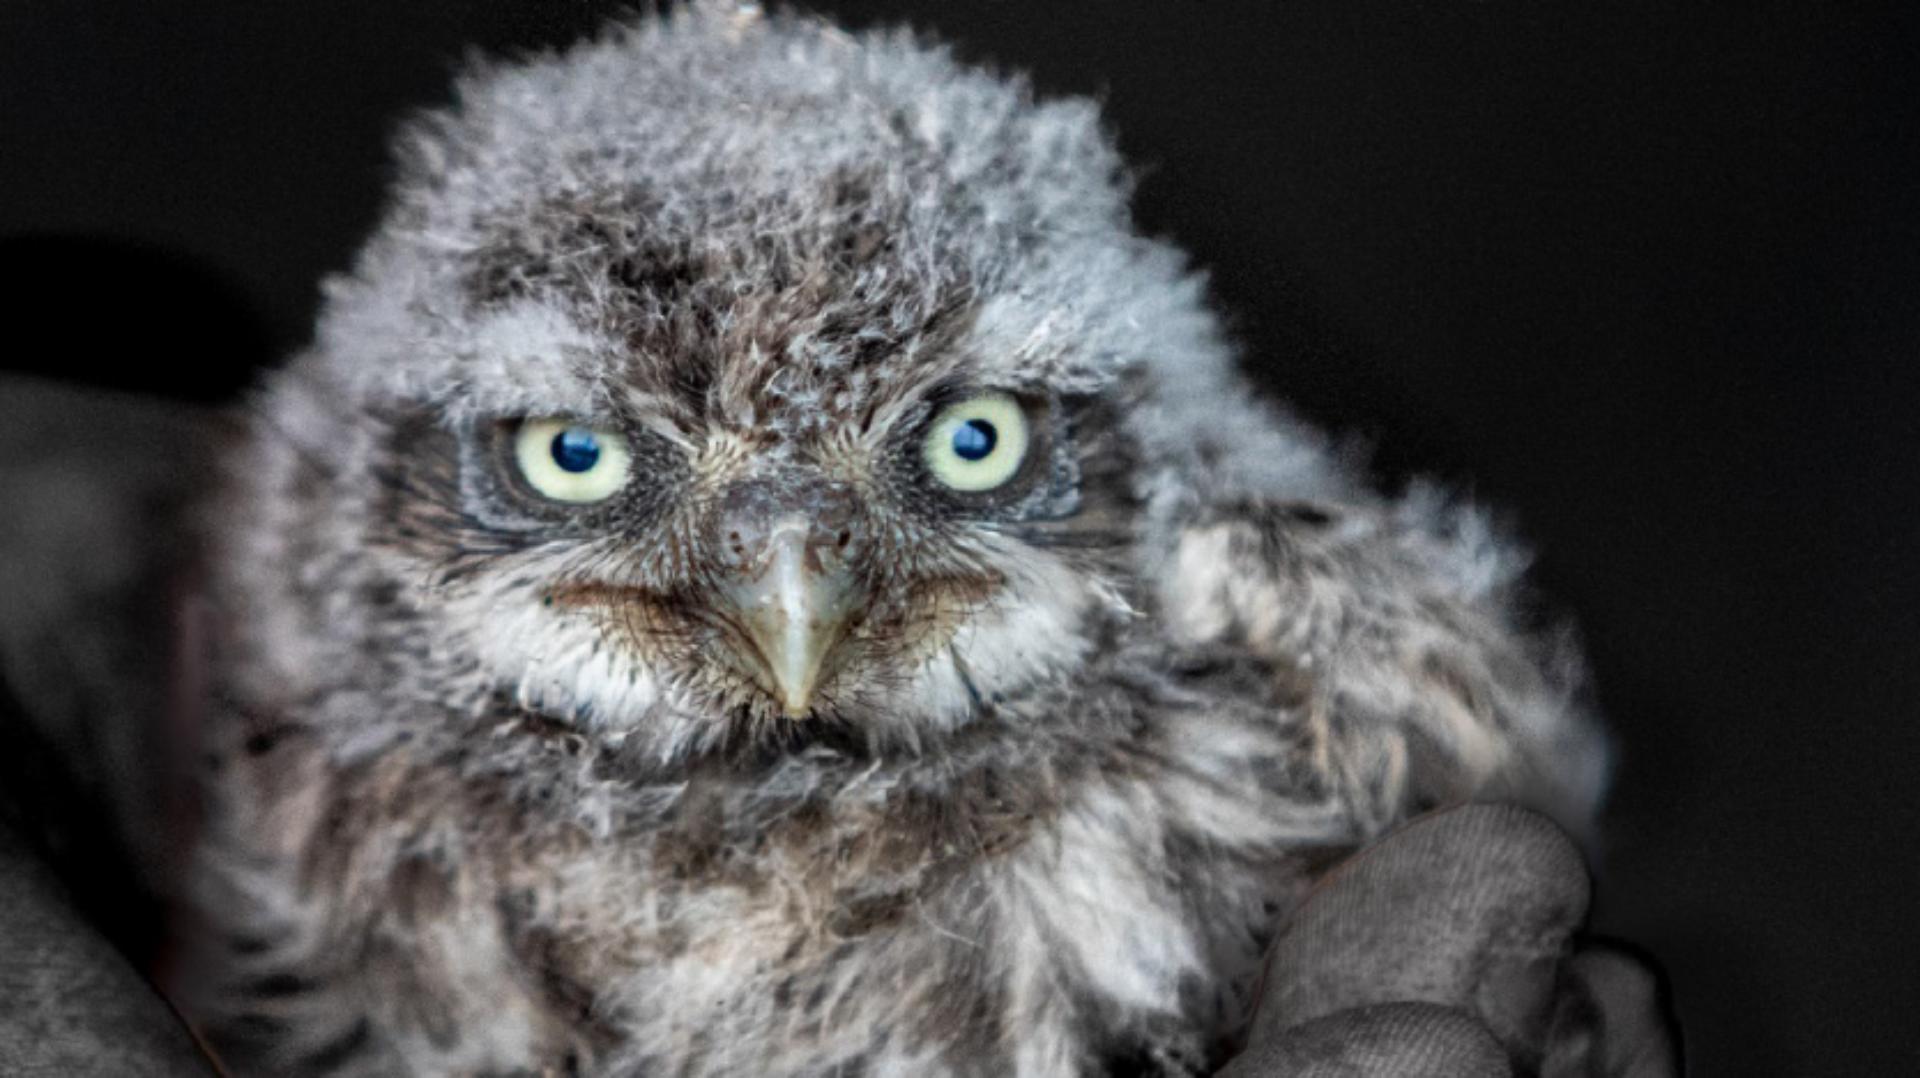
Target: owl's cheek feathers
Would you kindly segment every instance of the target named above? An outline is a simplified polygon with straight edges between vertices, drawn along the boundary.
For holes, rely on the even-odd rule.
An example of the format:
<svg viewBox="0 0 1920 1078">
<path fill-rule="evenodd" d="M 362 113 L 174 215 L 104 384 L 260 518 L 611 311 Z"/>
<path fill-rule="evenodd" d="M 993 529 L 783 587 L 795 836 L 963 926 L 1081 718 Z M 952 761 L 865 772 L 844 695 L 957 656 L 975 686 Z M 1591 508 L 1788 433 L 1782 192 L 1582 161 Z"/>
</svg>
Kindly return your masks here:
<svg viewBox="0 0 1920 1078">
<path fill-rule="evenodd" d="M 994 601 L 974 612 L 955 632 L 951 648 L 954 664 L 963 668 L 976 692 L 990 700 L 1007 696 L 1033 684 L 1081 666 L 1095 645 L 1088 632 L 1088 620 L 1099 613 L 1124 611 L 1127 605 L 1105 581 L 1082 573 L 1052 557 L 1037 554 L 1013 569 Z"/>
<path fill-rule="evenodd" d="M 818 691 L 847 660 L 847 638 L 871 605 L 870 589 L 845 556 L 848 531 L 823 535 L 817 521 L 794 513 L 752 531 L 740 526 L 729 531 L 729 563 L 715 574 L 713 584 L 694 595 L 661 595 L 644 587 L 588 581 L 551 588 L 546 597 L 564 609 L 585 611 L 601 623 L 603 630 L 635 652 L 637 660 L 663 666 L 693 654 L 749 681 L 790 719 L 809 714 Z"/>
<path fill-rule="evenodd" d="M 804 537 L 789 529 L 771 529 L 761 553 L 721 586 L 667 598 L 636 586 L 574 582 L 564 553 L 535 553 L 503 572 L 476 575 L 431 596 L 442 608 L 430 625 L 467 627 L 432 644 L 445 665 L 475 670 L 470 690 L 477 701 L 503 692 L 521 708 L 590 728 L 661 739 L 658 749 L 679 756 L 683 739 L 715 737 L 714 729 L 737 721 L 763 728 L 825 715 L 885 740 L 912 741 L 965 723 L 980 707 L 1080 669 L 1093 648 L 1089 618 L 1126 609 L 1115 588 L 1048 553 L 1010 545 L 985 551 L 967 575 L 867 584 L 804 549 Z"/>
</svg>

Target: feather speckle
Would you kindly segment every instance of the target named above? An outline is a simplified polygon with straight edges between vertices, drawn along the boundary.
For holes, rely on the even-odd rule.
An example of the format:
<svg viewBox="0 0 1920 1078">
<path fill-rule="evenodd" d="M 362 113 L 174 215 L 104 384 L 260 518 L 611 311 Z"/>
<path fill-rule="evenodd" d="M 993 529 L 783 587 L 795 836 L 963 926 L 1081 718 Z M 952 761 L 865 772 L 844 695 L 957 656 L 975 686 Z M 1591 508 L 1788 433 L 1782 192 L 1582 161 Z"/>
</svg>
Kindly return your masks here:
<svg viewBox="0 0 1920 1078">
<path fill-rule="evenodd" d="M 1247 391 L 1196 276 L 1175 250 L 1132 230 L 1126 175 L 1087 101 L 1047 100 L 901 32 L 850 37 L 812 19 L 722 3 L 626 22 L 564 53 L 474 67 L 450 107 L 409 124 L 390 209 L 351 272 L 331 282 L 314 345 L 264 387 L 205 525 L 216 547 L 221 712 L 213 729 L 197 896 L 207 928 L 195 1015 L 241 1073 L 815 1075 L 1202 1073 L 1231 1045 L 1272 927 L 1329 859 L 1426 806 L 1482 796 L 1517 796 L 1583 824 L 1604 787 L 1606 757 L 1570 649 L 1522 624 L 1516 595 L 1523 559 L 1473 510 L 1423 488 L 1396 499 L 1372 492 L 1313 431 Z M 633 461 L 625 487 L 591 505 L 543 500 L 513 468 L 517 423 L 558 416 L 620 433 Z M 940 409 L 985 390 L 1019 401 L 1028 456 L 986 492 L 943 488 L 921 456 Z"/>
</svg>

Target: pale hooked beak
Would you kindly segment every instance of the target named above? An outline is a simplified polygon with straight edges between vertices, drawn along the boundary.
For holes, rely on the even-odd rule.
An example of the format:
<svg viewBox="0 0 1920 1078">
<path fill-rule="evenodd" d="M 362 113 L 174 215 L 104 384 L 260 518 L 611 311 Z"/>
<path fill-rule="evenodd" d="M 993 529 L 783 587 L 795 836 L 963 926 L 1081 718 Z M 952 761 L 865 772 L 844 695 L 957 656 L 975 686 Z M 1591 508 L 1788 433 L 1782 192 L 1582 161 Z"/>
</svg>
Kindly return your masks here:
<svg viewBox="0 0 1920 1078">
<path fill-rule="evenodd" d="M 804 717 L 843 637 L 850 618 L 864 601 L 861 590 L 840 560 L 819 547 L 813 522 L 798 516 L 778 521 L 768 532 L 764 547 L 748 571 L 724 588 L 726 602 L 733 608 L 756 654 L 742 656 L 755 671 L 756 679 L 779 703 L 788 717 Z"/>
</svg>

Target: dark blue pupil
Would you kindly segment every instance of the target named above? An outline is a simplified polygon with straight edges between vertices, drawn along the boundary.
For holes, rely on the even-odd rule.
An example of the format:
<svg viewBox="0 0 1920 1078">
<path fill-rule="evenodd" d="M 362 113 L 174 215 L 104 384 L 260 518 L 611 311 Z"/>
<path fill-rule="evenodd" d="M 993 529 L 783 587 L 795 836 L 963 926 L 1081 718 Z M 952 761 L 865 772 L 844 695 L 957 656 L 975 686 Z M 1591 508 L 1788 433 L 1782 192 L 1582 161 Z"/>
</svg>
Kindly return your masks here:
<svg viewBox="0 0 1920 1078">
<path fill-rule="evenodd" d="M 997 433 L 992 423 L 979 419 L 969 419 L 955 430 L 952 440 L 953 449 L 958 456 L 969 461 L 981 461 L 992 452 L 997 442 Z"/>
<path fill-rule="evenodd" d="M 550 452 L 553 459 L 560 468 L 570 473 L 583 473 L 591 470 L 600 458 L 601 450 L 596 437 L 590 431 L 579 428 L 568 428 L 555 435 L 550 445 Z"/>
</svg>

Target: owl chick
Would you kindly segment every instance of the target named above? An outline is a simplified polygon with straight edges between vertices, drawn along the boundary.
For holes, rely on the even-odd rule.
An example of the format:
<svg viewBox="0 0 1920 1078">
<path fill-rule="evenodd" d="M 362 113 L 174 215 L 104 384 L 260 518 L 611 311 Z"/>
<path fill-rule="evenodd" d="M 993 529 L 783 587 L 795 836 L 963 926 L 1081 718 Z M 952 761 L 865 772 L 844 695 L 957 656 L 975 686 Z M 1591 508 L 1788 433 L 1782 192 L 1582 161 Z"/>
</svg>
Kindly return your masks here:
<svg viewBox="0 0 1920 1078">
<path fill-rule="evenodd" d="M 1058 1075 L 1203 1073 L 1232 1048 L 1272 926 L 1328 860 L 1422 808 L 1479 797 L 1520 797 L 1579 825 L 1601 789 L 1605 756 L 1563 647 L 1523 632 L 1512 601 L 1521 560 L 1474 513 L 1428 492 L 1379 496 L 1312 431 L 1250 393 L 1182 255 L 1132 230 L 1126 176 L 1089 102 L 1046 100 L 900 32 L 853 37 L 808 18 L 698 5 L 621 24 L 571 51 L 469 71 L 452 106 L 410 124 L 389 212 L 349 274 L 329 283 L 316 338 L 261 394 L 213 514 L 219 712 L 209 733 L 207 827 L 196 888 L 209 939 L 196 1012 L 237 1069 L 271 1074 Z"/>
</svg>

